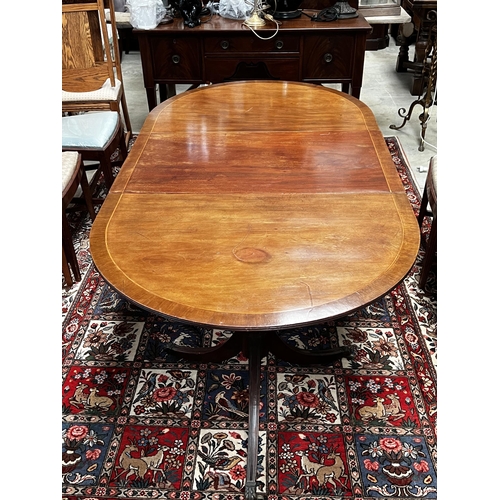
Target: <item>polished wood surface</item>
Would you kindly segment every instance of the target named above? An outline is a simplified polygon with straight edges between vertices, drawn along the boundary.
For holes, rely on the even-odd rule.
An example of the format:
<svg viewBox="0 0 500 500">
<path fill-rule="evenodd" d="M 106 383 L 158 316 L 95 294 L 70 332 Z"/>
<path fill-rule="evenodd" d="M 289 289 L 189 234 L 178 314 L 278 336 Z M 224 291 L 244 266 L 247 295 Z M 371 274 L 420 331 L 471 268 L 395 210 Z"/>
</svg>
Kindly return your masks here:
<svg viewBox="0 0 500 500">
<path fill-rule="evenodd" d="M 176 84 L 191 84 L 196 86 L 201 84 L 243 80 L 268 80 L 301 81 L 313 83 L 341 83 L 343 91 L 359 98 L 362 84 L 366 42 L 366 37 L 372 28 L 360 14 L 358 18 L 339 20 L 332 22 L 314 22 L 303 14 L 300 18 L 283 20 L 277 33 L 275 24 L 269 21 L 254 33 L 241 21 L 214 16 L 195 28 L 186 27 L 182 19 L 176 17 L 173 22 L 150 30 L 135 29 L 133 33 L 138 39 L 140 48 L 144 82 L 150 111 L 158 104 L 156 86 L 160 85 L 160 99 L 164 100 L 172 94 Z"/>
<path fill-rule="evenodd" d="M 335 90 L 307 83 L 255 81 L 219 84 L 190 91 L 163 102 L 150 113 L 137 140 L 114 183 L 94 223 L 90 238 L 92 256 L 104 279 L 133 302 L 158 313 L 187 322 L 237 330 L 270 330 L 308 324 L 345 315 L 382 296 L 404 278 L 415 260 L 419 245 L 419 227 L 383 138 L 370 109 L 357 99 Z"/>
</svg>

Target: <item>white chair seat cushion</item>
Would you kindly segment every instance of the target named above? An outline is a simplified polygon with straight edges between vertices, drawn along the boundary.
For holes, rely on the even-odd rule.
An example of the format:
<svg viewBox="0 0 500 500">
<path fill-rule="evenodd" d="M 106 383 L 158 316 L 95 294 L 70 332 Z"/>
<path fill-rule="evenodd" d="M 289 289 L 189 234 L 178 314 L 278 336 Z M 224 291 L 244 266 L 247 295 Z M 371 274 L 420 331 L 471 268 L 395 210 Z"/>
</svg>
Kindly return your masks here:
<svg viewBox="0 0 500 500">
<path fill-rule="evenodd" d="M 62 152 L 62 191 L 63 193 L 71 179 L 77 167 L 79 152 L 69 151 L 67 152 Z"/>
<path fill-rule="evenodd" d="M 62 148 L 72 147 L 85 148 L 103 148 L 111 137 L 117 125 L 119 118 L 118 112 L 112 111 L 101 111 L 103 112 L 87 113 L 78 115 L 62 117 Z"/>
<path fill-rule="evenodd" d="M 110 79 L 108 78 L 100 89 L 88 92 L 69 92 L 62 90 L 62 102 L 87 101 L 117 101 L 122 84 L 119 80 L 115 79 L 116 86 L 112 88 Z"/>
</svg>

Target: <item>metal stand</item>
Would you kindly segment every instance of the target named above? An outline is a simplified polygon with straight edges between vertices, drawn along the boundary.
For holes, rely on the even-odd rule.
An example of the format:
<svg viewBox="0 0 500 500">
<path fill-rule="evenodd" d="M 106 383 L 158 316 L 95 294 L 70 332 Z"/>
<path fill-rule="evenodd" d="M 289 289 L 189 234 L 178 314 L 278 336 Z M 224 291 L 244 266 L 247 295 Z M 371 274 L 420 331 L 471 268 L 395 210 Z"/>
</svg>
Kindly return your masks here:
<svg viewBox="0 0 500 500">
<path fill-rule="evenodd" d="M 260 17 L 260 13 L 262 9 L 259 4 L 259 0 L 254 0 L 254 7 L 251 16 L 245 19 L 244 24 L 249 27 L 252 28 L 256 28 L 266 25 L 265 20 Z"/>
<path fill-rule="evenodd" d="M 403 123 L 398 127 L 395 125 L 390 125 L 389 129 L 396 130 L 403 128 L 406 122 L 410 120 L 413 110 L 416 105 L 421 105 L 423 109 L 423 113 L 419 117 L 422 131 L 421 136 L 421 141 L 418 150 L 424 152 L 425 144 L 425 135 L 428 121 L 430 116 L 429 111 L 435 101 L 433 94 L 435 94 L 437 78 L 437 27 L 433 26 L 431 33 L 426 51 L 423 69 L 422 71 L 424 79 L 426 82 L 425 95 L 412 103 L 407 114 L 405 108 L 400 108 L 398 111 L 399 116 L 404 118 Z M 430 55 L 431 60 L 429 64 L 428 60 Z"/>
</svg>

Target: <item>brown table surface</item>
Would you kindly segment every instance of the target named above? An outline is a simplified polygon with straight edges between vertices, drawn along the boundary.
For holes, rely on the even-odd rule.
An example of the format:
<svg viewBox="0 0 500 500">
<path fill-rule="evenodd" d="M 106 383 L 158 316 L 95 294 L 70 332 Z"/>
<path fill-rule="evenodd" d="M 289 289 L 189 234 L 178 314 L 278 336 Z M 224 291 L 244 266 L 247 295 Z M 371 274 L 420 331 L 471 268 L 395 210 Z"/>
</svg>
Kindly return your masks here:
<svg viewBox="0 0 500 500">
<path fill-rule="evenodd" d="M 187 92 L 160 104 L 149 114 L 136 142 L 113 185 L 91 231 L 91 250 L 95 263 L 105 279 L 132 301 L 158 313 L 194 323 L 237 330 L 263 330 L 296 326 L 342 316 L 380 297 L 402 280 L 414 262 L 420 242 L 417 222 L 372 112 L 364 103 L 343 93 L 312 84 L 256 81 L 214 85 Z"/>
</svg>

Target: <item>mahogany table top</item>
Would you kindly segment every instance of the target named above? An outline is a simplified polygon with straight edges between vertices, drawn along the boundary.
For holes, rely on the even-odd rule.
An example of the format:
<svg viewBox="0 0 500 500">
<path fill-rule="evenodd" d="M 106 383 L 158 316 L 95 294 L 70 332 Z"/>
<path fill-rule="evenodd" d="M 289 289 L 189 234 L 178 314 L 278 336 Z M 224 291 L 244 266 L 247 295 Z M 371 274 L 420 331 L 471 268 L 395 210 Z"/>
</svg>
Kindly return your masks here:
<svg viewBox="0 0 500 500">
<path fill-rule="evenodd" d="M 421 238 L 415 217 L 374 116 L 367 106 L 349 95 L 317 85 L 296 82 L 254 81 L 226 83 L 199 88 L 168 99 L 154 109 L 148 116 L 93 225 L 90 238 L 92 256 L 99 271 L 108 282 L 131 301 L 156 313 L 191 323 L 243 331 L 270 330 L 305 325 L 348 314 L 385 294 L 401 281 L 413 265 Z"/>
</svg>

